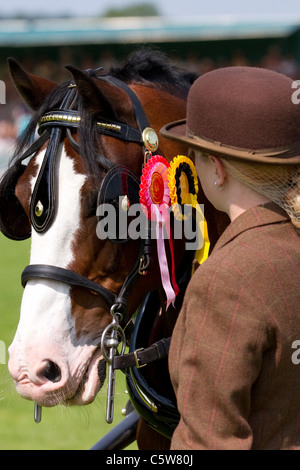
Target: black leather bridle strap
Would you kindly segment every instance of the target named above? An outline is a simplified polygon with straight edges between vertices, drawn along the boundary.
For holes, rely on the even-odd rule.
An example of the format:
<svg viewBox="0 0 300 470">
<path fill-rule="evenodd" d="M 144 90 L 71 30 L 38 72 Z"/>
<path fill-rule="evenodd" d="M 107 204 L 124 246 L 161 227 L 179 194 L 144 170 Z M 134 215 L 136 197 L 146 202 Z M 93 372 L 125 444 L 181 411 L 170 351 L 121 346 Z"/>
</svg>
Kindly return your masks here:
<svg viewBox="0 0 300 470">
<path fill-rule="evenodd" d="M 171 337 L 169 338 L 164 338 L 158 341 L 147 348 L 141 348 L 134 351 L 130 353 L 118 356 L 116 355 L 113 360 L 113 369 L 126 369 L 131 367 L 135 367 L 140 368 L 150 363 L 167 357 L 168 355 L 171 341 Z"/>
<path fill-rule="evenodd" d="M 27 281 L 34 279 L 46 279 L 61 282 L 69 285 L 87 289 L 101 296 L 108 304 L 110 306 L 116 302 L 116 295 L 102 286 L 75 272 L 60 267 L 49 265 L 33 264 L 27 266 L 24 270 L 21 277 L 21 283 L 24 288 L 26 285 Z"/>
<path fill-rule="evenodd" d="M 30 218 L 34 229 L 38 232 L 44 232 L 51 223 L 55 216 L 56 208 L 57 188 L 55 182 L 55 162 L 61 146 L 61 137 L 62 133 L 61 129 L 55 127 L 50 130 L 49 142 L 43 160 L 34 188 L 31 199 L 30 208 Z M 42 201 L 43 205 L 43 212 L 42 216 L 37 217 L 35 213 L 35 208 L 38 201 Z"/>
<path fill-rule="evenodd" d="M 142 105 L 139 99 L 133 90 L 124 82 L 114 77 L 110 76 L 101 77 L 101 79 L 109 83 L 110 83 L 126 92 L 131 100 L 135 116 L 140 132 L 142 132 L 145 128 L 149 127 L 149 123 L 145 113 Z"/>
<path fill-rule="evenodd" d="M 97 153 L 95 153 L 94 158 L 96 159 L 103 170 L 108 172 L 110 170 L 116 166 L 109 160 L 109 159 L 104 156 Z M 70 129 L 68 127 L 66 130 L 66 134 L 70 144 L 75 151 L 80 154 L 80 147 L 76 140 L 73 137 Z"/>
<path fill-rule="evenodd" d="M 57 156 L 62 145 L 62 128 L 55 126 L 53 126 L 50 131 L 49 142 L 44 155 L 43 161 L 36 180 L 31 199 L 30 208 L 30 217 L 32 225 L 37 232 L 42 233 L 46 231 L 50 226 L 55 216 L 56 210 L 57 189 L 56 180 L 56 162 Z M 61 104 L 61 110 L 72 108 L 77 92 L 74 87 L 69 88 L 66 95 Z M 39 206 L 38 211 L 37 206 Z"/>
<path fill-rule="evenodd" d="M 39 138 L 33 142 L 31 146 L 27 149 L 18 161 L 21 162 L 25 160 L 38 151 L 46 142 L 49 138 L 50 137 L 50 133 L 46 130 L 39 136 Z"/>
</svg>

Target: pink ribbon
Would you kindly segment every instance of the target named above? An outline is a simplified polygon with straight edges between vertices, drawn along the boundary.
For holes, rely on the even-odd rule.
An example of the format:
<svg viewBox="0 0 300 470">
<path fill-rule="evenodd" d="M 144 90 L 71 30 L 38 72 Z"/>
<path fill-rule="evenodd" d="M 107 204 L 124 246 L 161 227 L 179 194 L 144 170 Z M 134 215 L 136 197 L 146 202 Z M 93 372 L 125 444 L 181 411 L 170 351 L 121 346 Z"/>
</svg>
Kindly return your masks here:
<svg viewBox="0 0 300 470">
<path fill-rule="evenodd" d="M 166 206 L 160 205 L 159 210 L 155 204 L 153 209 L 154 209 L 156 213 L 156 228 L 157 248 L 157 252 L 161 276 L 162 283 L 166 296 L 166 308 L 167 310 L 171 303 L 174 306 L 175 299 L 179 289 L 178 288 L 175 277 L 175 273 L 174 256 L 172 239 L 170 231 L 169 218 L 169 212 Z M 171 257 L 172 270 L 170 279 L 170 273 L 165 247 L 164 232 L 164 228 L 166 228 L 169 242 Z"/>
</svg>

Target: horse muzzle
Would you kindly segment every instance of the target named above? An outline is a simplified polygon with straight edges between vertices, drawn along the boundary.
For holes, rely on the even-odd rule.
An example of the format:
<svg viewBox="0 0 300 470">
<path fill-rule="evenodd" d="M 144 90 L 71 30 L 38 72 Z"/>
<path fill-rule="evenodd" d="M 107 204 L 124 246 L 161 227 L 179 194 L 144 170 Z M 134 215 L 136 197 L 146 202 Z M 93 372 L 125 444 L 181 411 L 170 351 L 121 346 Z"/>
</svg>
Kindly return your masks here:
<svg viewBox="0 0 300 470">
<path fill-rule="evenodd" d="M 21 362 L 12 345 L 9 349 L 10 356 L 8 365 L 9 371 L 15 383 L 17 392 L 24 398 L 31 400 L 44 407 L 51 407 L 61 404 L 70 406 L 77 405 L 84 405 L 92 403 L 103 384 L 105 377 L 102 373 L 103 380 L 98 372 L 99 364 L 103 358 L 101 350 L 97 347 L 90 353 L 86 360 L 75 367 L 76 361 L 72 358 L 72 363 L 73 367 L 71 368 L 68 362 L 61 357 L 54 357 L 50 359 L 27 361 L 26 365 Z"/>
</svg>

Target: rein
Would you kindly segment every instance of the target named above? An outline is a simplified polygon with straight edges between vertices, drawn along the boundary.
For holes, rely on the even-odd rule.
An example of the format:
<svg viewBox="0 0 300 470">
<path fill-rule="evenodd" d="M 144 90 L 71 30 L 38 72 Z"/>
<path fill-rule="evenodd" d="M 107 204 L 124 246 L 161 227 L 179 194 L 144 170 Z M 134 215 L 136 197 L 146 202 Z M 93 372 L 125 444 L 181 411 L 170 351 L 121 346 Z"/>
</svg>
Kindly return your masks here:
<svg viewBox="0 0 300 470">
<path fill-rule="evenodd" d="M 118 295 L 102 286 L 79 274 L 70 270 L 56 266 L 41 264 L 28 265 L 23 271 L 21 279 L 24 288 L 30 279 L 49 279 L 89 290 L 101 296 L 109 306 L 112 317 L 112 321 L 102 333 L 101 344 L 102 353 L 108 365 L 108 384 L 106 421 L 111 424 L 113 417 L 113 409 L 115 369 L 135 366 L 140 367 L 148 363 L 166 356 L 169 348 L 169 340 L 162 340 L 148 348 L 124 355 L 126 343 L 126 339 L 124 331 L 130 320 L 127 310 L 127 302 L 128 296 L 138 277 L 145 274 L 150 262 L 150 246 L 149 239 L 140 239 L 139 255 L 132 270 L 125 280 Z M 38 131 L 40 136 L 22 156 L 20 162 L 31 156 L 44 145 L 47 140 L 49 141 L 33 192 L 30 207 L 30 217 L 32 225 L 37 232 L 43 233 L 49 228 L 55 217 L 57 193 L 55 177 L 56 158 L 63 141 L 63 132 L 66 131 L 66 136 L 74 149 L 80 154 L 80 147 L 71 134 L 71 129 L 80 127 L 81 117 L 78 112 L 72 109 L 77 94 L 75 85 L 71 84 L 60 108 L 44 114 L 38 122 Z M 131 100 L 138 128 L 122 123 L 113 121 L 97 122 L 97 126 L 101 133 L 126 141 L 135 142 L 142 145 L 145 161 L 152 156 L 152 152 L 158 149 L 158 139 L 154 130 L 150 127 L 146 116 L 138 97 L 127 84 L 111 76 L 96 77 L 94 71 L 86 71 L 91 76 L 103 80 L 125 91 Z M 103 170 L 108 171 L 116 166 L 103 155 L 96 154 L 95 156 Z M 40 406 L 35 403 L 35 416 L 40 416 Z M 117 348 L 122 342 L 122 349 L 119 357 Z"/>
</svg>

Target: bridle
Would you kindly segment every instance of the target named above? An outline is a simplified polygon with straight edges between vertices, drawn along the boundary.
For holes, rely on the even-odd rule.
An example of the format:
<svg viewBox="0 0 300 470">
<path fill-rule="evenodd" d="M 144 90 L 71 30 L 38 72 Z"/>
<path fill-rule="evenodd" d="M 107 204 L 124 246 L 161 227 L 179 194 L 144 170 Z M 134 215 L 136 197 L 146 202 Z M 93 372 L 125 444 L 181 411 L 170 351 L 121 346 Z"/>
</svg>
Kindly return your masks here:
<svg viewBox="0 0 300 470">
<path fill-rule="evenodd" d="M 65 129 L 68 140 L 75 150 L 80 154 L 80 147 L 71 134 L 71 130 L 80 126 L 81 117 L 77 111 L 72 110 L 72 104 L 75 100 L 76 86 L 71 84 L 65 97 L 59 109 L 44 114 L 38 122 L 40 137 L 25 153 L 21 158 L 22 161 L 34 153 L 48 140 L 49 141 L 43 161 L 32 195 L 30 206 L 30 217 L 32 225 L 37 232 L 44 233 L 50 226 L 55 216 L 56 200 L 56 190 L 54 178 L 55 162 L 59 147 L 62 141 L 63 130 Z M 128 294 L 137 275 L 144 274 L 150 262 L 149 253 L 149 246 L 145 240 L 141 240 L 142 246 L 140 250 L 138 259 L 123 285 L 118 296 L 104 287 L 79 274 L 67 269 L 49 265 L 30 265 L 25 268 L 22 274 L 22 286 L 26 285 L 27 281 L 34 278 L 51 279 L 74 286 L 85 288 L 103 297 L 108 304 L 116 310 L 116 306 L 125 313 Z M 154 132 L 150 127 L 142 106 L 137 96 L 127 84 L 111 76 L 103 76 L 101 79 L 123 89 L 128 95 L 131 100 L 138 127 L 138 129 L 130 125 L 117 122 L 97 122 L 100 132 L 122 140 L 140 143 L 143 147 L 144 154 L 151 157 L 151 152 L 156 149 L 158 145 L 151 145 L 147 137 L 147 130 Z M 103 170 L 107 172 L 115 166 L 109 159 L 102 155 L 96 154 L 95 157 Z M 38 214 L 39 200 L 43 200 L 43 214 Z M 87 71 L 90 75 L 95 76 L 95 71 Z"/>
<path fill-rule="evenodd" d="M 44 264 L 36 264 L 28 265 L 24 270 L 20 279 L 24 288 L 30 279 L 48 279 L 89 290 L 102 297 L 109 306 L 112 317 L 112 321 L 106 328 L 102 334 L 101 347 L 104 357 L 109 365 L 108 384 L 107 421 L 112 423 L 114 387 L 114 373 L 113 360 L 117 353 L 118 344 L 122 343 L 122 349 L 120 355 L 124 354 L 126 342 L 124 330 L 130 320 L 127 310 L 127 300 L 132 288 L 140 275 L 144 275 L 150 263 L 151 246 L 149 233 L 148 238 L 140 238 L 140 244 L 139 253 L 133 268 L 126 278 L 118 295 L 78 273 L 61 267 Z M 80 154 L 80 147 L 72 135 L 71 130 L 80 126 L 81 118 L 79 112 L 73 109 L 77 94 L 76 85 L 72 83 L 69 87 L 66 95 L 58 109 L 44 114 L 39 121 L 38 126 L 39 137 L 20 159 L 22 161 L 33 155 L 49 140 L 48 144 L 32 195 L 30 206 L 30 217 L 33 228 L 39 233 L 44 233 L 51 225 L 55 217 L 56 203 L 55 163 L 58 152 L 63 140 L 64 131 L 72 147 Z M 113 121 L 97 122 L 97 127 L 101 133 L 126 141 L 139 143 L 142 147 L 145 160 L 151 157 L 158 147 L 158 141 L 155 131 L 150 128 L 148 120 L 139 99 L 132 89 L 125 83 L 111 76 L 97 76 L 93 69 L 86 72 L 93 78 L 102 80 L 122 89 L 130 98 L 137 124 L 137 128 L 127 124 Z M 116 166 L 103 155 L 96 154 L 94 157 L 105 172 L 112 170 Z"/>
</svg>

